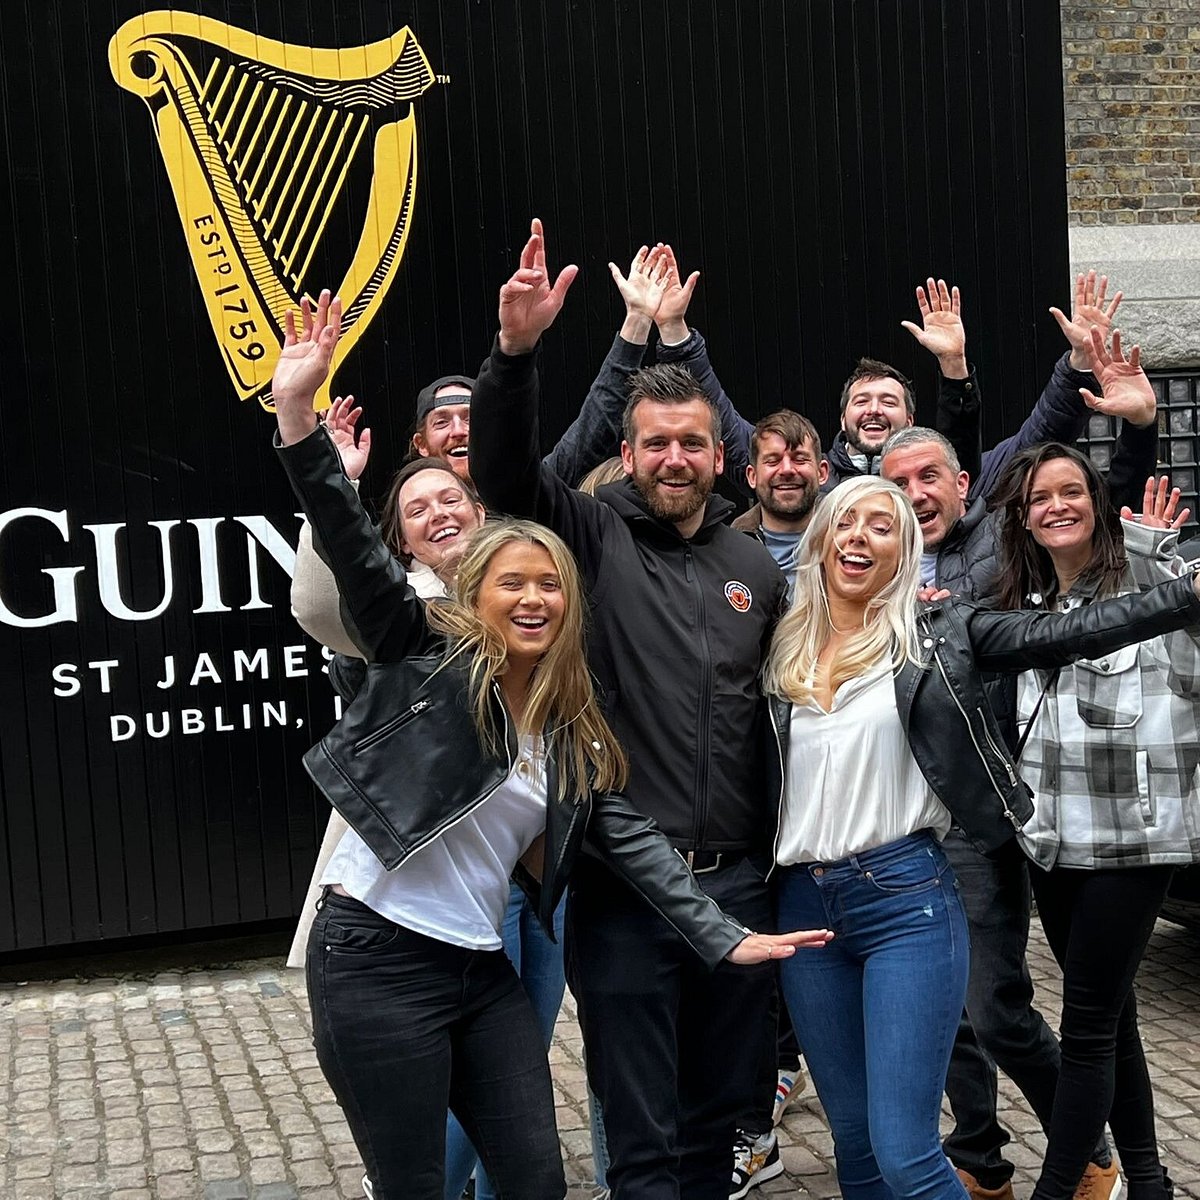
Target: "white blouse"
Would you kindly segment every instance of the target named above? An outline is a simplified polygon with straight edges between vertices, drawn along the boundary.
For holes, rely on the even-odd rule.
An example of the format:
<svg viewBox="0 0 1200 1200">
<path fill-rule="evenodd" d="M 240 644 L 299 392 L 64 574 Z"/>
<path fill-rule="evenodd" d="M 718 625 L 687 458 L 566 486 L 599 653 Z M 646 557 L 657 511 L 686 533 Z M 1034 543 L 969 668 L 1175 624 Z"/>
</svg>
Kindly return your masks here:
<svg viewBox="0 0 1200 1200">
<path fill-rule="evenodd" d="M 897 709 L 891 664 L 885 661 L 867 673 L 843 683 L 835 694 L 831 710 L 827 712 L 813 699 L 792 706 L 785 795 L 776 855 L 780 865 L 834 861 L 896 841 L 921 829 L 930 829 L 940 838 L 950 829 L 951 817 L 922 774 L 912 754 Z"/>
<path fill-rule="evenodd" d="M 517 761 L 503 784 L 476 809 L 388 872 L 353 828 L 346 831 L 323 873 L 322 884 L 339 884 L 351 896 L 394 923 L 437 940 L 472 949 L 493 950 L 502 948 L 500 931 L 510 896 L 510 876 L 517 862 L 546 826 L 547 788 L 544 756 L 536 750 L 534 737 L 522 737 Z"/>
</svg>

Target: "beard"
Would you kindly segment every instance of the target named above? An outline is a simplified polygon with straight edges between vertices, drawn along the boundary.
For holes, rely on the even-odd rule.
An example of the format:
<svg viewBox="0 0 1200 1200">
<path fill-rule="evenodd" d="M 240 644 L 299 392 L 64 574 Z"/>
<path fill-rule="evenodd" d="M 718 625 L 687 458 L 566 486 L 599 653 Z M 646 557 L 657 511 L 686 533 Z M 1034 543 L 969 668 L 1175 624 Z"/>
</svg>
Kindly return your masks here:
<svg viewBox="0 0 1200 1200">
<path fill-rule="evenodd" d="M 816 482 L 797 481 L 797 490 L 779 495 L 771 485 L 760 486 L 756 491 L 756 496 L 763 511 L 783 520 L 798 521 L 807 517 L 813 509 L 819 496 L 819 488 Z"/>
<path fill-rule="evenodd" d="M 632 478 L 637 490 L 655 517 L 673 523 L 685 521 L 691 518 L 706 505 L 715 485 L 715 473 L 706 476 L 688 475 L 675 476 L 667 474 L 659 475 L 639 470 L 636 465 Z M 687 480 L 692 486 L 677 491 L 658 486 L 661 479 L 683 482 Z"/>
<path fill-rule="evenodd" d="M 859 426 L 855 425 L 845 430 L 847 442 L 857 453 L 873 456 L 877 455 L 883 446 L 896 430 L 889 425 L 884 431 L 871 431 L 864 433 Z"/>
</svg>

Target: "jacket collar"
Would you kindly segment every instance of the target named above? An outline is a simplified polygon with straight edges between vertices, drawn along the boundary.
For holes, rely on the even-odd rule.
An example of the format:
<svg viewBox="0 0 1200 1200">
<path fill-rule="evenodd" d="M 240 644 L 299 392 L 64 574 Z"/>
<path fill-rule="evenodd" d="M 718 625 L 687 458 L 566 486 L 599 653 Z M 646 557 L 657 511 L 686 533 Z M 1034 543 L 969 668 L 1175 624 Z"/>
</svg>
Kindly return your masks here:
<svg viewBox="0 0 1200 1200">
<path fill-rule="evenodd" d="M 631 479 L 627 478 L 616 483 L 604 486 L 597 490 L 596 496 L 615 510 L 627 524 L 649 526 L 681 542 L 705 540 L 715 528 L 724 524 L 735 508 L 731 502 L 714 493 L 708 500 L 702 524 L 690 540 L 682 538 L 674 524 L 655 516 Z"/>
<path fill-rule="evenodd" d="M 980 496 L 969 503 L 963 516 L 955 520 L 938 550 L 952 549 L 967 540 L 974 531 L 988 516 L 986 501 Z"/>
</svg>

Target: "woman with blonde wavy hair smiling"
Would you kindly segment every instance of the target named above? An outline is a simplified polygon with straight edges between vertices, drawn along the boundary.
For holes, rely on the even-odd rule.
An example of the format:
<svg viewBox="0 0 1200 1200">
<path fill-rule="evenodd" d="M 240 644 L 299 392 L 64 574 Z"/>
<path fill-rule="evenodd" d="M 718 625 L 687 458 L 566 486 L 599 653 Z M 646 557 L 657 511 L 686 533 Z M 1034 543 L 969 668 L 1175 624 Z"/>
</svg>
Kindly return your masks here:
<svg viewBox="0 0 1200 1200">
<path fill-rule="evenodd" d="M 782 991 L 833 1132 L 839 1179 L 846 1200 L 960 1198 L 967 1194 L 940 1147 L 938 1121 L 947 1065 L 964 1000 L 968 964 L 967 929 L 954 877 L 939 843 L 953 819 L 985 853 L 1006 843 L 1031 813 L 1031 803 L 985 698 L 979 672 L 1049 667 L 1199 622 L 1200 599 L 1190 579 L 1061 614 L 986 611 L 958 601 L 919 603 L 916 598 L 922 539 L 911 503 L 895 485 L 869 476 L 842 483 L 819 503 L 799 552 L 793 603 L 777 630 L 763 673 L 776 745 L 770 753 L 779 770 L 778 907 L 780 927 L 826 927 L 836 935 L 827 945 L 781 963 Z"/>
<path fill-rule="evenodd" d="M 349 629 L 368 663 L 365 681 L 338 724 L 304 758 L 312 779 L 350 826 L 325 870 L 305 964 L 317 1055 L 361 1152 L 375 1200 L 442 1200 L 447 1107 L 458 1117 L 500 1194 L 510 1200 L 561 1200 L 565 1190 L 546 1051 L 527 997 L 501 945 L 500 927 L 509 899 L 510 875 L 524 888 L 551 937 L 553 913 L 584 842 L 648 899 L 704 961 L 750 963 L 789 956 L 798 945 L 823 945 L 827 932 L 759 936 L 724 918 L 662 835 L 619 794 L 627 764 L 595 698 L 583 646 L 584 596 L 575 560 L 557 535 L 531 522 L 497 521 L 476 532 L 459 564 L 455 597 L 423 604 L 367 515 L 312 407 L 336 340 L 341 305 L 324 292 L 315 316 L 305 302 L 303 334 L 297 336 L 292 320 L 273 382 L 281 460 L 313 530 L 313 544 L 335 578 Z"/>
</svg>

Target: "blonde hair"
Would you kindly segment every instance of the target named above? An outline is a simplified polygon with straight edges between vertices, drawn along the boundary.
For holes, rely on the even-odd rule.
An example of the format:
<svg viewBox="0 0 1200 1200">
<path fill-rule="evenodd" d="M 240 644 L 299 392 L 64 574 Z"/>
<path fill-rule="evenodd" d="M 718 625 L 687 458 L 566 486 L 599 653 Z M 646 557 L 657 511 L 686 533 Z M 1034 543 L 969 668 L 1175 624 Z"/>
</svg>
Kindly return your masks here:
<svg viewBox="0 0 1200 1200">
<path fill-rule="evenodd" d="M 867 475 L 843 482 L 818 503 L 799 548 L 792 605 L 777 627 L 763 670 L 763 690 L 799 704 L 811 698 L 818 659 L 834 628 L 829 609 L 824 560 L 836 538 L 838 522 L 847 512 L 880 495 L 890 500 L 898 526 L 900 557 L 896 573 L 867 604 L 861 630 L 854 633 L 839 647 L 830 665 L 831 689 L 865 672 L 887 655 L 894 671 L 907 662 L 920 663 L 916 622 L 916 596 L 923 543 L 915 513 L 906 495 L 892 483 Z"/>
<path fill-rule="evenodd" d="M 577 486 L 577 490 L 588 495 L 595 496 L 597 489 L 602 486 L 619 481 L 626 477 L 622 459 L 619 455 L 610 457 L 595 467 L 584 476 Z"/>
<path fill-rule="evenodd" d="M 493 686 L 507 668 L 507 648 L 499 633 L 480 619 L 476 611 L 479 594 L 493 557 L 503 548 L 516 542 L 543 548 L 550 557 L 560 580 L 564 604 L 560 633 L 535 668 L 522 721 L 522 729 L 548 736 L 547 751 L 555 754 L 561 764 L 571 763 L 580 799 L 588 790 L 589 767 L 595 773 L 591 785 L 601 792 L 623 788 L 627 777 L 627 758 L 599 709 L 584 652 L 583 624 L 585 608 L 582 583 L 572 553 L 555 533 L 529 520 L 490 520 L 474 533 L 458 567 L 455 596 L 429 603 L 427 614 L 431 627 L 449 637 L 448 663 L 463 656 L 469 659 L 470 703 L 481 740 L 494 753 L 502 742 L 490 702 Z M 559 777 L 565 787 L 568 771 L 560 770 Z"/>
</svg>

